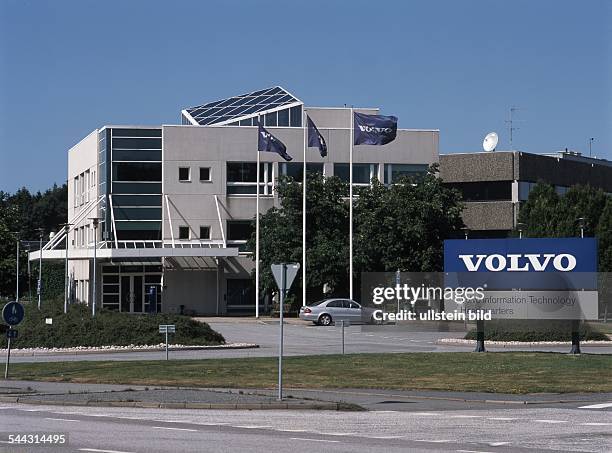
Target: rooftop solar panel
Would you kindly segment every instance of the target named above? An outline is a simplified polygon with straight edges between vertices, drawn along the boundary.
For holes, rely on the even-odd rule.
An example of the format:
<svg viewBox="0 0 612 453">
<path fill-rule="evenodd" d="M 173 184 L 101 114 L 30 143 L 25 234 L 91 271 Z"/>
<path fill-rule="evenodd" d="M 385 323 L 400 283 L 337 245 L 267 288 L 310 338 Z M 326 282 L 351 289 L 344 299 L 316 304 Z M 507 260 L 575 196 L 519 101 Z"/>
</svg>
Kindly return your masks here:
<svg viewBox="0 0 612 453">
<path fill-rule="evenodd" d="M 280 109 L 284 106 L 302 105 L 301 101 L 285 90 L 282 87 L 277 86 L 261 90 L 188 108 L 184 110 L 188 115 L 200 125 L 226 124 L 231 123 L 276 109 Z"/>
</svg>

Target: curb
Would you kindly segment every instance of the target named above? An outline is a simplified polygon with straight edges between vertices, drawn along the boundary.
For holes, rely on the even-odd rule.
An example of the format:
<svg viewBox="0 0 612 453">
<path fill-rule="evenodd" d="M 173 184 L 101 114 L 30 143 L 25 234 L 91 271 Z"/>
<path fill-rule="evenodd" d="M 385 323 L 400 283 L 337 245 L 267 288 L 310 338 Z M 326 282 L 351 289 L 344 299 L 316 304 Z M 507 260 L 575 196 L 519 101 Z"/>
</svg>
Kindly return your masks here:
<svg viewBox="0 0 612 453">
<path fill-rule="evenodd" d="M 314 410 L 351 411 L 363 411 L 364 409 L 357 405 L 344 403 L 330 402 L 307 402 L 303 403 L 283 402 L 259 403 L 193 403 L 185 402 L 181 403 L 173 402 L 141 402 L 119 401 L 98 401 L 94 400 L 82 401 L 72 401 L 50 400 L 16 397 L 0 397 L 0 402 L 5 403 L 11 403 L 41 405 L 70 406 L 105 407 L 119 407 L 142 408 L 167 409 L 203 409 L 226 410 Z"/>
<path fill-rule="evenodd" d="M 572 341 L 551 341 L 529 342 L 503 341 L 487 340 L 485 343 L 492 346 L 509 347 L 532 346 L 570 346 Z M 448 338 L 440 339 L 434 341 L 436 345 L 460 346 L 469 345 L 476 345 L 476 340 Z M 584 346 L 612 346 L 612 341 L 597 340 L 595 341 L 581 341 L 580 344 Z"/>
<path fill-rule="evenodd" d="M 48 351 L 30 352 L 15 350 L 11 349 L 11 356 L 28 357 L 54 355 L 83 355 L 94 354 L 117 353 L 150 352 L 164 352 L 166 347 L 149 348 L 115 349 L 110 348 L 106 349 L 89 349 L 69 351 L 63 350 L 54 351 L 50 350 Z M 227 350 L 250 349 L 256 349 L 260 347 L 258 344 L 250 343 L 251 344 L 227 345 L 201 346 L 169 347 L 169 351 L 186 351 L 209 350 Z M 0 349 L 0 353 L 6 353 L 6 349 Z"/>
</svg>

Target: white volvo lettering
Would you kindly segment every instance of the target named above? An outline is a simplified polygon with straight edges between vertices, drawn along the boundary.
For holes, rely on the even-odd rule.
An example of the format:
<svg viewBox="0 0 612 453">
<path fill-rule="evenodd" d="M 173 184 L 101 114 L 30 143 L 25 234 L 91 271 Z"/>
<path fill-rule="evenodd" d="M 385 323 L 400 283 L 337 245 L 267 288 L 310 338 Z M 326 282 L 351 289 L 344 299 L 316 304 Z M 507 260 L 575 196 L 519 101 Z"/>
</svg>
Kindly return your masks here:
<svg viewBox="0 0 612 453">
<path fill-rule="evenodd" d="M 463 262 L 468 272 L 478 272 L 483 263 L 487 271 L 494 272 L 506 271 L 517 272 L 525 272 L 531 270 L 541 272 L 545 271 L 551 262 L 555 270 L 563 272 L 571 271 L 576 267 L 577 263 L 575 256 L 566 253 L 557 255 L 553 254 L 509 254 L 505 255 L 497 254 L 487 255 L 483 254 L 473 255 L 460 255 L 458 256 Z"/>
</svg>

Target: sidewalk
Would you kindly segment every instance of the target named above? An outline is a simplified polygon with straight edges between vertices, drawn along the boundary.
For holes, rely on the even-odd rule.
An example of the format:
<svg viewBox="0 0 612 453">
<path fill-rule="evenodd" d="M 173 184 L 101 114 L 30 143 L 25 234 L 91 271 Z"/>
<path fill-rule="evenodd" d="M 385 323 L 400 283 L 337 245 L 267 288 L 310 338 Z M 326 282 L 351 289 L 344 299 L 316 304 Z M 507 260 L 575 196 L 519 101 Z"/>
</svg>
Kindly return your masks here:
<svg viewBox="0 0 612 453">
<path fill-rule="evenodd" d="M 316 390 L 285 388 L 283 401 L 277 401 L 277 389 L 245 389 L 160 387 L 150 388 L 145 386 L 94 384 L 79 384 L 58 382 L 4 381 L 0 383 L 0 403 L 20 403 L 25 404 L 130 407 L 186 409 L 238 409 L 351 410 L 405 410 L 416 411 L 473 409 L 486 408 L 547 407 L 563 405 L 577 406 L 595 402 L 612 401 L 612 393 L 573 393 L 563 394 L 547 393 L 522 395 L 478 392 L 408 391 L 373 389 L 340 389 Z"/>
<path fill-rule="evenodd" d="M 244 390 L 222 389 L 196 389 L 190 388 L 131 386 L 122 385 L 78 384 L 56 382 L 4 381 L 0 386 L 0 403 L 14 403 L 44 405 L 111 407 L 159 408 L 178 409 L 236 409 L 249 410 L 282 409 L 305 410 L 363 410 L 359 406 L 341 402 L 322 400 L 312 397 L 293 397 L 288 395 L 283 401 L 278 401 L 275 392 L 264 394 Z"/>
</svg>

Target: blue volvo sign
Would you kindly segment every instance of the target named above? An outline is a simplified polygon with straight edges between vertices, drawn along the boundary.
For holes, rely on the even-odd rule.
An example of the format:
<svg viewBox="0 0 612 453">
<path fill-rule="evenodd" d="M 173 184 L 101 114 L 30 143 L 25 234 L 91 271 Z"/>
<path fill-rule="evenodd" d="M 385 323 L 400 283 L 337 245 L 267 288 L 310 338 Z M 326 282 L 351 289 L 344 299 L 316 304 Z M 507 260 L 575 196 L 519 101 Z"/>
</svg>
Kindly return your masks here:
<svg viewBox="0 0 612 453">
<path fill-rule="evenodd" d="M 449 240 L 444 241 L 444 269 L 446 273 L 458 273 L 457 279 L 463 284 L 468 283 L 472 286 L 484 286 L 488 289 L 595 289 L 597 281 L 597 241 L 593 238 L 526 238 L 524 239 L 495 239 Z"/>
</svg>

